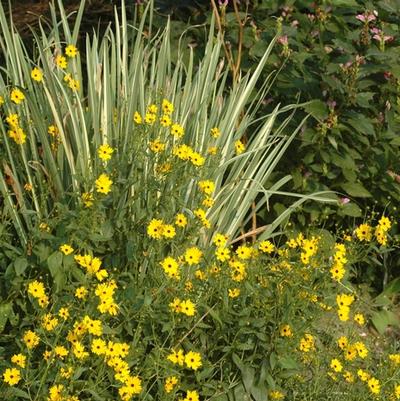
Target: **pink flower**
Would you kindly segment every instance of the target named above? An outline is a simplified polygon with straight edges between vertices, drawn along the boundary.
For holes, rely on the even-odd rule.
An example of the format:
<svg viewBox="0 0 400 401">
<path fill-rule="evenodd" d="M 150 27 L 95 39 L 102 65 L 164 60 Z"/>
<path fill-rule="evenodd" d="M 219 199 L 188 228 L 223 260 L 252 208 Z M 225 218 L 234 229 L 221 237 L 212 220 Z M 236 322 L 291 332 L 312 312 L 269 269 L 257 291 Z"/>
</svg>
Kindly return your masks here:
<svg viewBox="0 0 400 401">
<path fill-rule="evenodd" d="M 286 45 L 287 47 L 288 43 L 288 36 L 286 35 L 282 36 L 281 36 L 277 39 L 278 43 L 282 44 L 284 46 Z"/>
<path fill-rule="evenodd" d="M 355 18 L 365 23 L 365 22 L 368 23 L 372 21 L 376 20 L 376 17 L 378 14 L 376 10 L 372 11 L 367 10 L 364 14 L 357 14 Z"/>
</svg>

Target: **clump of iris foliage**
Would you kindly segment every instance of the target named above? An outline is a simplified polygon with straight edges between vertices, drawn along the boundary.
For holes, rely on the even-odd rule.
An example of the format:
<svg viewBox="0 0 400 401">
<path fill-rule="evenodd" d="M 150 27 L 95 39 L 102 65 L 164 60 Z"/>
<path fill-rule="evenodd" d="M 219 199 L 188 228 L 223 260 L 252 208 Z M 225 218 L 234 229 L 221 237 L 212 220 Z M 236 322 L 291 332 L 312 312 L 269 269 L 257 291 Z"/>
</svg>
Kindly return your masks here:
<svg viewBox="0 0 400 401">
<path fill-rule="evenodd" d="M 33 60 L 0 9 L 0 18 L 5 65 L 1 79 L 1 158 L 0 189 L 3 208 L 1 230 L 0 344 L 1 396 L 9 400 L 53 401 L 118 400 L 240 401 L 245 400 L 342 400 L 400 399 L 400 352 L 389 336 L 382 336 L 388 324 L 397 324 L 396 317 L 389 309 L 391 291 L 381 300 L 366 299 L 359 287 L 352 284 L 353 267 L 368 256 L 381 259 L 389 250 L 393 220 L 383 214 L 375 221 L 361 224 L 351 233 L 277 231 L 296 206 L 309 199 L 329 203 L 329 194 L 321 193 L 306 197 L 279 189 L 292 178 L 288 175 L 267 188 L 263 184 L 270 182 L 276 165 L 300 127 L 289 136 L 282 135 L 291 115 L 276 125 L 276 116 L 294 111 L 298 105 L 281 106 L 260 120 L 255 117 L 260 104 L 253 90 L 275 42 L 271 42 L 254 72 L 239 79 L 226 94 L 228 72 L 221 57 L 221 41 L 211 28 L 202 62 L 194 66 L 191 50 L 183 50 L 177 61 L 170 58 L 169 26 L 162 32 L 150 36 L 144 28 L 152 15 L 152 2 L 138 23 L 127 22 L 125 8 L 101 40 L 95 35 L 87 38 L 85 50 L 76 46 L 84 4 L 79 8 L 72 31 L 60 0 L 59 16 L 52 7 L 52 30 L 37 32 Z M 268 227 L 254 227 L 253 216 L 260 207 L 269 207 L 271 195 L 276 194 L 299 198 Z M 268 92 L 272 77 L 262 85 L 261 97 Z"/>
</svg>

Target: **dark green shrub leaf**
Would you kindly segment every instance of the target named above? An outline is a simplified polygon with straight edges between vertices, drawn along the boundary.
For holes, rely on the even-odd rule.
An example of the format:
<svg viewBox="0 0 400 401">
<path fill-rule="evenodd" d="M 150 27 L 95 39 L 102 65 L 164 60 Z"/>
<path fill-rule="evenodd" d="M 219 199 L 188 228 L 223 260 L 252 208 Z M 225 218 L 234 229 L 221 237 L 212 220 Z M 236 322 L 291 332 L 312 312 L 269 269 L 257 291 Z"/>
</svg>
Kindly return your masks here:
<svg viewBox="0 0 400 401">
<path fill-rule="evenodd" d="M 354 197 L 361 197 L 363 198 L 372 196 L 370 192 L 360 183 L 344 183 L 346 184 L 342 184 L 342 188 L 350 195 Z"/>
</svg>

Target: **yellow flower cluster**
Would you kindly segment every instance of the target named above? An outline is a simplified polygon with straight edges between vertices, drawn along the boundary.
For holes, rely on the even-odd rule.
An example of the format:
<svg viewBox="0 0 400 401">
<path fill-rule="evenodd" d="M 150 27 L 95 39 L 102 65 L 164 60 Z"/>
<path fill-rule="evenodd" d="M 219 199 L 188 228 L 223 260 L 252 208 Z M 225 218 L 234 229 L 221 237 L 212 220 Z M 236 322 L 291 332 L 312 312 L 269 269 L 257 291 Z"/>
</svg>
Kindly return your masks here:
<svg viewBox="0 0 400 401">
<path fill-rule="evenodd" d="M 374 233 L 372 226 L 366 223 L 359 225 L 355 230 L 355 234 L 357 238 L 361 241 L 366 241 L 368 242 L 372 240 L 373 232 L 377 241 L 380 245 L 385 246 L 387 243 L 387 234 L 390 229 L 392 224 L 389 218 L 383 215 L 378 222 L 378 224 L 375 228 Z"/>
<path fill-rule="evenodd" d="M 32 295 L 34 298 L 38 299 L 39 305 L 43 308 L 47 306 L 49 302 L 48 296 L 46 295 L 45 291 L 45 287 L 43 283 L 39 281 L 35 280 L 28 285 L 28 293 Z"/>
<path fill-rule="evenodd" d="M 338 311 L 337 311 L 339 319 L 342 321 L 346 321 L 349 319 L 350 309 L 351 304 L 353 303 L 355 299 L 353 295 L 342 294 L 338 294 L 340 295 L 337 295 L 336 300 L 338 307 Z"/>
<path fill-rule="evenodd" d="M 96 275 L 96 277 L 99 281 L 103 281 L 104 279 L 108 277 L 108 273 L 105 269 L 101 269 L 102 261 L 97 257 L 93 257 L 88 254 L 84 254 L 86 255 L 75 255 L 74 258 L 77 263 L 86 270 L 89 275 Z"/>
<path fill-rule="evenodd" d="M 10 129 L 7 131 L 9 137 L 14 140 L 15 143 L 21 145 L 25 143 L 26 141 L 26 135 L 19 122 L 19 116 L 16 114 L 11 114 L 6 117 L 6 121 L 8 124 Z"/>
<path fill-rule="evenodd" d="M 117 283 L 113 280 L 103 283 L 101 283 L 96 286 L 95 293 L 99 298 L 100 302 L 97 308 L 102 314 L 107 313 L 113 316 L 117 315 L 119 308 L 114 299 L 114 293 L 117 288 Z"/>
<path fill-rule="evenodd" d="M 180 366 L 182 366 L 186 365 L 187 368 L 194 370 L 196 370 L 202 366 L 202 359 L 200 353 L 191 351 L 185 354 L 183 350 L 179 349 L 178 351 L 173 350 L 167 357 L 168 360 L 174 364 L 176 364 Z"/>
<path fill-rule="evenodd" d="M 176 234 L 176 230 L 172 224 L 165 224 L 162 219 L 152 219 L 147 227 L 147 233 L 150 238 L 157 239 L 166 238 L 170 239 L 174 238 Z M 179 214 L 176 219 L 175 224 L 179 227 L 183 227 L 186 225 L 187 221 L 186 217 L 182 214 Z"/>
<path fill-rule="evenodd" d="M 347 264 L 346 253 L 346 248 L 344 244 L 338 243 L 335 246 L 335 252 L 333 256 L 333 260 L 334 262 L 330 270 L 331 276 L 333 280 L 340 282 L 343 278 L 346 272 L 345 267 L 346 262 Z"/>
<path fill-rule="evenodd" d="M 309 333 L 305 333 L 303 337 L 304 338 L 301 338 L 299 346 L 300 351 L 307 353 L 311 351 L 315 350 L 315 341 L 314 337 L 310 334 Z"/>
<path fill-rule="evenodd" d="M 179 298 L 174 298 L 174 299 L 169 305 L 172 311 L 176 313 L 182 313 L 186 315 L 187 316 L 194 316 L 196 312 L 196 307 L 194 303 L 189 299 L 183 301 Z"/>
</svg>

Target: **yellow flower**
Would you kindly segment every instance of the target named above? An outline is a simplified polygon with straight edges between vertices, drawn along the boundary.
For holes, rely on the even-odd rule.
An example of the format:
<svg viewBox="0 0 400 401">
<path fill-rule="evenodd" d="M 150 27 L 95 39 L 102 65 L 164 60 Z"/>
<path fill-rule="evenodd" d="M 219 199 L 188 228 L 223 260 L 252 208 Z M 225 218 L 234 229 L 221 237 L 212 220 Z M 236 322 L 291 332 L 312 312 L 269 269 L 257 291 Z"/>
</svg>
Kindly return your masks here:
<svg viewBox="0 0 400 401">
<path fill-rule="evenodd" d="M 57 137 L 59 135 L 59 131 L 57 127 L 58 126 L 52 125 L 51 124 L 48 128 L 48 134 L 52 136 L 53 137 Z"/>
<path fill-rule="evenodd" d="M 353 374 L 351 372 L 347 371 L 346 370 L 343 374 L 343 376 L 346 382 L 350 383 L 354 383 L 355 380 Z"/>
<path fill-rule="evenodd" d="M 284 399 L 284 395 L 281 391 L 275 390 L 269 392 L 269 397 L 273 400 L 280 400 Z"/>
<path fill-rule="evenodd" d="M 251 258 L 253 253 L 252 252 L 252 248 L 244 245 L 242 245 L 237 248 L 236 253 L 240 259 L 246 260 L 247 259 Z"/>
<path fill-rule="evenodd" d="M 348 343 L 348 341 L 347 337 L 343 336 L 339 338 L 337 342 L 338 342 L 338 344 L 339 348 L 343 350 L 347 347 Z"/>
<path fill-rule="evenodd" d="M 220 128 L 215 127 L 210 130 L 210 135 L 215 138 L 218 138 L 219 137 L 221 133 L 219 129 Z"/>
<path fill-rule="evenodd" d="M 163 99 L 162 104 L 162 109 L 164 113 L 164 114 L 169 115 L 174 111 L 174 107 L 173 104 L 166 99 Z"/>
<path fill-rule="evenodd" d="M 343 367 L 341 363 L 338 359 L 332 359 L 330 365 L 331 368 L 336 372 L 341 372 L 343 369 Z"/>
<path fill-rule="evenodd" d="M 67 67 L 67 61 L 65 57 L 61 55 L 57 55 L 55 59 L 55 62 L 58 67 L 62 69 L 66 69 Z"/>
<path fill-rule="evenodd" d="M 215 189 L 215 185 L 213 181 L 209 180 L 202 180 L 198 182 L 198 186 L 200 190 L 200 191 L 207 195 L 211 195 L 214 191 Z"/>
<path fill-rule="evenodd" d="M 165 381 L 164 388 L 167 393 L 170 393 L 178 382 L 178 379 L 174 376 L 170 376 L 165 379 Z"/>
<path fill-rule="evenodd" d="M 354 321 L 356 321 L 360 326 L 361 324 L 361 326 L 365 324 L 365 320 L 364 316 L 360 313 L 358 313 L 354 315 Z"/>
<path fill-rule="evenodd" d="M 108 194 L 111 190 L 111 186 L 113 182 L 107 175 L 103 173 L 99 177 L 96 181 L 95 183 L 97 192 L 105 194 Z"/>
<path fill-rule="evenodd" d="M 260 242 L 259 246 L 259 250 L 260 250 L 264 253 L 270 254 L 274 251 L 275 247 L 271 242 L 266 240 L 267 241 L 264 241 Z"/>
<path fill-rule="evenodd" d="M 57 385 L 53 385 L 49 390 L 49 396 L 48 401 L 62 401 L 64 397 L 63 397 L 62 393 L 64 389 L 64 386 L 61 384 Z"/>
<path fill-rule="evenodd" d="M 31 74 L 31 78 L 34 80 L 38 82 L 41 82 L 43 79 L 43 74 L 41 70 L 38 68 L 36 67 L 32 69 Z"/>
<path fill-rule="evenodd" d="M 379 380 L 373 377 L 368 380 L 368 386 L 372 394 L 379 394 L 380 392 L 380 384 Z"/>
<path fill-rule="evenodd" d="M 55 355 L 61 358 L 62 359 L 66 356 L 67 356 L 69 352 L 68 351 L 64 346 L 56 346 L 54 349 Z"/>
<path fill-rule="evenodd" d="M 55 316 L 54 318 L 50 312 L 42 317 L 42 326 L 45 330 L 49 331 L 53 331 L 58 324 L 58 320 Z"/>
<path fill-rule="evenodd" d="M 10 138 L 14 140 L 15 143 L 21 145 L 25 143 L 26 141 L 26 135 L 22 128 L 18 127 L 17 127 L 13 130 L 8 130 L 8 132 L 7 132 Z"/>
<path fill-rule="evenodd" d="M 190 265 L 199 264 L 202 257 L 203 254 L 201 250 L 196 247 L 192 247 L 192 248 L 187 249 L 184 255 L 185 261 Z"/>
<path fill-rule="evenodd" d="M 171 278 L 179 279 L 180 278 L 179 273 L 179 265 L 177 261 L 174 258 L 170 257 L 166 257 L 160 264 L 162 267 L 165 273 Z"/>
<path fill-rule="evenodd" d="M 163 127 L 167 127 L 171 125 L 172 122 L 169 116 L 168 115 L 164 115 L 160 117 L 160 123 Z"/>
<path fill-rule="evenodd" d="M 164 224 L 162 220 L 158 219 L 152 219 L 148 225 L 147 228 L 147 232 L 148 236 L 155 239 L 159 239 L 162 237 Z"/>
<path fill-rule="evenodd" d="M 84 321 L 84 323 L 89 333 L 95 336 L 101 336 L 103 332 L 102 323 L 100 320 L 94 320 L 90 318 L 87 316 L 85 316 Z"/>
<path fill-rule="evenodd" d="M 360 226 L 356 228 L 355 233 L 357 237 L 360 241 L 370 241 L 372 237 L 372 229 L 370 225 L 366 224 L 361 224 Z"/>
<path fill-rule="evenodd" d="M 350 308 L 347 306 L 342 306 L 344 307 L 339 307 L 338 311 L 337 311 L 339 319 L 342 321 L 347 321 L 349 320 Z"/>
<path fill-rule="evenodd" d="M 361 369 L 360 368 L 357 372 L 357 374 L 359 377 L 361 381 L 365 382 L 369 380 L 370 376 L 369 374 Z"/>
<path fill-rule="evenodd" d="M 399 400 L 400 398 L 400 384 L 396 384 L 398 385 L 395 385 L 394 389 L 393 394 L 395 398 L 395 399 Z"/>
<path fill-rule="evenodd" d="M 68 308 L 64 307 L 60 308 L 60 309 L 58 313 L 58 317 L 59 316 L 65 320 L 67 320 L 70 315 L 69 312 Z"/>
<path fill-rule="evenodd" d="M 73 348 L 72 350 L 74 355 L 79 359 L 84 359 L 88 357 L 89 355 L 89 354 L 85 349 L 84 345 L 78 341 L 74 343 Z"/>
<path fill-rule="evenodd" d="M 205 162 L 205 158 L 198 153 L 193 151 L 189 153 L 189 158 L 191 162 L 194 166 L 199 167 L 203 166 Z"/>
<path fill-rule="evenodd" d="M 207 149 L 207 153 L 211 155 L 216 155 L 218 150 L 219 149 L 215 146 L 212 146 Z"/>
<path fill-rule="evenodd" d="M 226 261 L 230 259 L 230 252 L 229 248 L 223 247 L 218 247 L 215 252 L 216 259 L 222 262 Z"/>
<path fill-rule="evenodd" d="M 186 216 L 182 213 L 178 213 L 176 216 L 175 221 L 175 225 L 182 228 L 186 226 L 187 224 L 187 220 Z"/>
<path fill-rule="evenodd" d="M 94 354 L 99 355 L 105 355 L 107 351 L 107 346 L 105 341 L 99 338 L 98 339 L 94 339 L 91 344 L 91 350 Z"/>
<path fill-rule="evenodd" d="M 193 390 L 193 391 L 188 390 L 186 394 L 186 397 L 181 401 L 199 401 L 199 396 L 197 392 L 198 391 Z"/>
<path fill-rule="evenodd" d="M 225 235 L 220 233 L 216 233 L 213 239 L 213 243 L 218 247 L 220 247 L 225 246 L 228 240 L 228 236 Z"/>
<path fill-rule="evenodd" d="M 6 117 L 6 121 L 10 126 L 11 127 L 15 129 L 15 128 L 19 127 L 19 118 L 18 114 L 10 114 Z"/>
<path fill-rule="evenodd" d="M 237 140 L 236 142 L 235 140 L 235 150 L 237 155 L 239 155 L 243 153 L 246 150 L 245 146 L 241 140 Z"/>
<path fill-rule="evenodd" d="M 4 382 L 12 386 L 16 385 L 21 379 L 20 370 L 15 368 L 7 368 L 3 374 L 3 378 Z"/>
<path fill-rule="evenodd" d="M 126 380 L 125 382 L 125 386 L 131 395 L 135 395 L 140 393 L 142 389 L 141 383 L 141 379 L 137 376 L 129 376 Z"/>
<path fill-rule="evenodd" d="M 45 296 L 45 288 L 43 283 L 36 280 L 35 280 L 28 285 L 28 293 L 32 295 L 35 298 L 41 298 Z"/>
<path fill-rule="evenodd" d="M 29 349 L 33 349 L 34 348 L 39 344 L 40 338 L 36 333 L 30 330 L 29 330 L 24 333 L 23 340 L 26 345 Z"/>
<path fill-rule="evenodd" d="M 283 325 L 280 329 L 280 335 L 283 337 L 292 337 L 293 335 L 290 325 Z"/>
<path fill-rule="evenodd" d="M 68 80 L 68 84 L 69 88 L 70 88 L 74 91 L 75 91 L 79 90 L 80 86 L 80 84 L 78 80 L 72 78 L 72 77 Z"/>
<path fill-rule="evenodd" d="M 178 298 L 174 298 L 174 300 L 173 301 L 169 303 L 169 307 L 176 313 L 180 313 L 181 311 L 181 306 L 180 308 L 181 300 Z"/>
<path fill-rule="evenodd" d="M 214 205 L 215 201 L 212 197 L 205 197 L 203 201 L 202 200 L 202 205 L 206 207 L 206 208 L 210 208 Z"/>
<path fill-rule="evenodd" d="M 91 207 L 93 205 L 94 197 L 92 193 L 88 192 L 84 192 L 81 198 L 83 203 L 85 207 Z"/>
<path fill-rule="evenodd" d="M 202 362 L 200 353 L 199 353 L 191 351 L 185 355 L 185 363 L 188 368 L 195 370 L 202 366 Z"/>
<path fill-rule="evenodd" d="M 150 104 L 147 108 L 147 113 L 156 114 L 158 111 L 158 107 L 154 104 Z"/>
<path fill-rule="evenodd" d="M 149 145 L 150 150 L 155 153 L 160 153 L 164 151 L 166 146 L 165 143 L 161 142 L 161 141 L 157 139 L 153 141 L 150 141 L 148 147 Z"/>
<path fill-rule="evenodd" d="M 88 293 L 88 290 L 83 286 L 79 287 L 78 287 L 75 292 L 75 297 L 77 297 L 79 299 L 85 299 Z"/>
<path fill-rule="evenodd" d="M 400 353 L 396 353 L 398 354 L 389 354 L 388 357 L 391 362 L 395 365 L 400 365 Z"/>
<path fill-rule="evenodd" d="M 378 224 L 381 229 L 386 232 L 387 231 L 391 228 L 391 222 L 389 218 L 385 216 L 382 216 L 379 221 Z"/>
<path fill-rule="evenodd" d="M 233 299 L 238 297 L 240 294 L 240 289 L 238 288 L 234 288 L 232 289 L 228 289 L 228 296 Z"/>
<path fill-rule="evenodd" d="M 11 362 L 16 364 L 17 365 L 22 368 L 25 368 L 26 364 L 26 356 L 20 353 L 21 354 L 14 354 L 11 359 Z"/>
<path fill-rule="evenodd" d="M 176 123 L 175 123 L 171 125 L 170 129 L 171 133 L 174 137 L 179 138 L 183 136 L 184 132 L 184 128 L 180 125 Z"/>
<path fill-rule="evenodd" d="M 365 359 L 368 355 L 368 350 L 365 345 L 364 343 L 360 342 L 356 342 L 354 345 L 355 349 L 356 349 L 358 354 L 360 358 Z"/>
<path fill-rule="evenodd" d="M 151 113 L 146 113 L 145 116 L 145 123 L 149 125 L 153 125 L 156 120 L 156 115 Z"/>
<path fill-rule="evenodd" d="M 357 356 L 357 350 L 355 346 L 353 345 L 348 345 L 345 350 L 345 359 L 349 361 L 350 361 L 354 360 Z"/>
<path fill-rule="evenodd" d="M 68 57 L 73 58 L 78 54 L 78 50 L 73 44 L 69 44 L 65 49 L 65 53 Z"/>
<path fill-rule="evenodd" d="M 337 305 L 340 307 L 348 307 L 353 303 L 355 299 L 354 295 L 340 294 L 336 296 L 336 299 Z"/>
<path fill-rule="evenodd" d="M 175 227 L 169 224 L 165 224 L 167 225 L 163 225 L 162 232 L 162 234 L 164 238 L 174 238 L 176 234 Z"/>
<path fill-rule="evenodd" d="M 98 155 L 101 160 L 106 161 L 110 160 L 113 152 L 114 152 L 114 149 L 110 146 L 107 144 L 102 144 L 98 149 Z"/>
<path fill-rule="evenodd" d="M 133 119 L 136 124 L 142 124 L 143 120 L 142 117 L 139 112 L 136 111 L 134 114 Z"/>
<path fill-rule="evenodd" d="M 17 88 L 14 88 L 11 92 L 10 97 L 11 101 L 18 105 L 19 104 L 25 99 L 25 97 L 22 91 Z"/>
<path fill-rule="evenodd" d="M 195 305 L 190 299 L 183 301 L 180 304 L 181 313 L 182 313 L 188 316 L 194 316 L 195 312 L 196 312 Z"/>
<path fill-rule="evenodd" d="M 60 246 L 59 249 L 64 255 L 69 255 L 74 252 L 74 250 L 71 246 L 67 244 L 64 244 Z"/>
<path fill-rule="evenodd" d="M 185 359 L 183 350 L 181 349 L 177 351 L 175 351 L 173 350 L 171 354 L 167 356 L 167 359 L 173 363 L 173 364 L 177 364 L 183 367 Z"/>
</svg>

